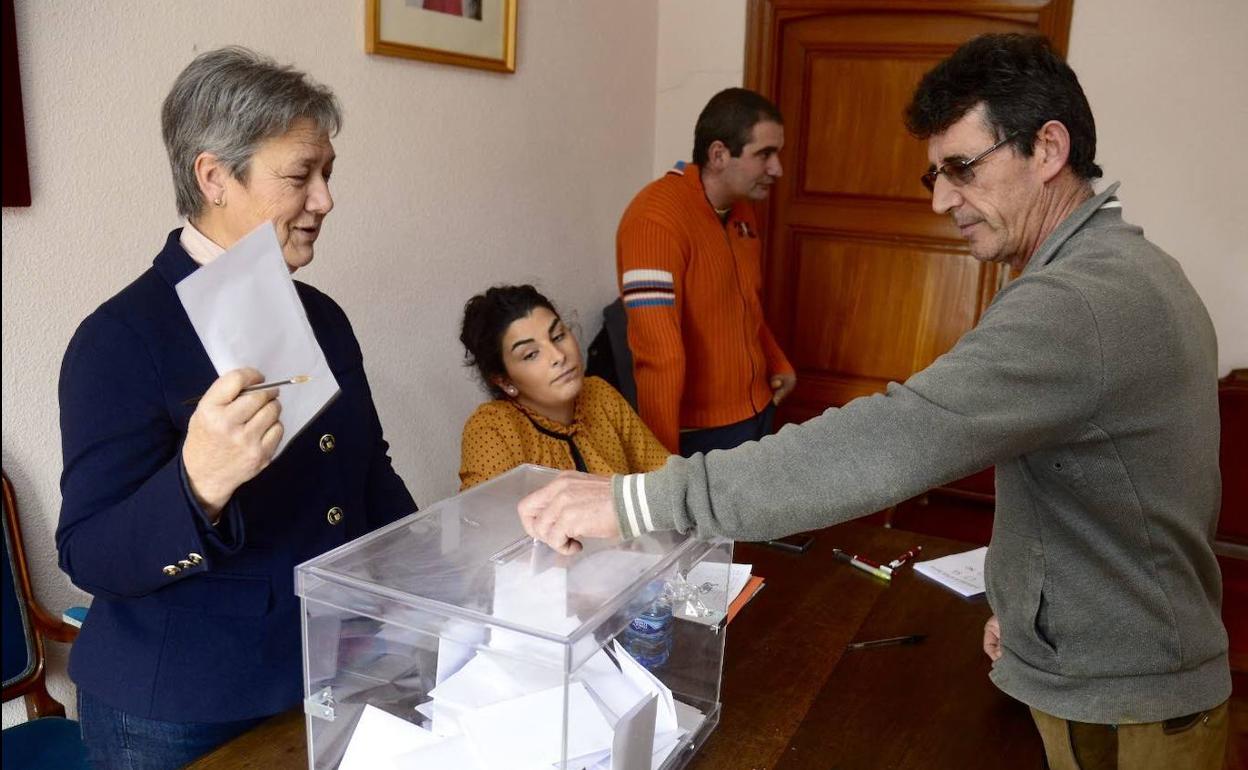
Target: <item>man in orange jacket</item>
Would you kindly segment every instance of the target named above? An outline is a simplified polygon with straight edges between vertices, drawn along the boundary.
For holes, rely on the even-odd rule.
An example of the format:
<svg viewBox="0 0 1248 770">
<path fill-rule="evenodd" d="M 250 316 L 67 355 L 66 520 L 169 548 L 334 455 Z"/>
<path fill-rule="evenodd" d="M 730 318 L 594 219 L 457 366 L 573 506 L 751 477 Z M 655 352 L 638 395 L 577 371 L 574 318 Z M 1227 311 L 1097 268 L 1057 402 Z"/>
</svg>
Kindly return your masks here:
<svg viewBox="0 0 1248 770">
<path fill-rule="evenodd" d="M 640 415 L 667 449 L 686 455 L 730 448 L 770 433 L 774 408 L 796 385 L 795 373 L 765 322 L 759 295 L 761 283 L 761 248 L 752 201 L 764 200 L 782 171 L 779 154 L 784 142 L 782 118 L 777 108 L 765 98 L 747 89 L 731 88 L 714 95 L 697 119 L 692 164 L 679 163 L 666 175 L 643 188 L 624 213 L 617 234 L 617 270 L 628 323 Z"/>
</svg>

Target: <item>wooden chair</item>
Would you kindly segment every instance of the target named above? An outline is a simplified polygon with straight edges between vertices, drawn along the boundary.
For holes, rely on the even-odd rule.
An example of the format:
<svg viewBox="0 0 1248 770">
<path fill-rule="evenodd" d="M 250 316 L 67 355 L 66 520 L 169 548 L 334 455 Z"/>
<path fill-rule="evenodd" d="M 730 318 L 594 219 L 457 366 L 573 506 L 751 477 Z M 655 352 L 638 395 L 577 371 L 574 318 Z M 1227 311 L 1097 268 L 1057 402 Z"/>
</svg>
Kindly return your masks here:
<svg viewBox="0 0 1248 770">
<path fill-rule="evenodd" d="M 68 642 L 76 637 L 77 629 L 51 615 L 36 602 L 31 588 L 13 489 L 8 476 L 0 473 L 2 478 L 6 564 L 3 574 L 3 702 L 23 695 L 27 708 L 28 722 L 2 730 L 3 764 L 5 770 L 20 770 L 24 768 L 62 768 L 69 770 L 88 767 L 77 722 L 65 718 L 65 708 L 46 691 L 44 639 Z"/>
</svg>

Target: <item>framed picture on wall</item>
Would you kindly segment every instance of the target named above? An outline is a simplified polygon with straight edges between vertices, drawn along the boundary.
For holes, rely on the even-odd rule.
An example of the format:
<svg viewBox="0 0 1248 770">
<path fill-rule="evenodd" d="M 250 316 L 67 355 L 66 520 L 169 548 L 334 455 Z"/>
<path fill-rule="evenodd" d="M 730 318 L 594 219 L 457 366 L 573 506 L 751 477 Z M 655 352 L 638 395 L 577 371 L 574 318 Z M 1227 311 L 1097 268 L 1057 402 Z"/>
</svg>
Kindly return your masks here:
<svg viewBox="0 0 1248 770">
<path fill-rule="evenodd" d="M 517 0 L 366 0 L 366 49 L 368 53 L 403 57 L 509 73 L 515 72 L 516 22 Z"/>
</svg>

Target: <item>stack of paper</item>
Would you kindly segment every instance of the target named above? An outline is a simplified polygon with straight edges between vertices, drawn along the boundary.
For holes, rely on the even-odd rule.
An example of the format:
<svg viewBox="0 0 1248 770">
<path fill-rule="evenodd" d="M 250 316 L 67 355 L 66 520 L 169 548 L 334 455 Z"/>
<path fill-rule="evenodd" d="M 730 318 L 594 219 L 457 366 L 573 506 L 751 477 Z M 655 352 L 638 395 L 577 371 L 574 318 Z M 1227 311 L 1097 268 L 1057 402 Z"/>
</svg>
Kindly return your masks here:
<svg viewBox="0 0 1248 770">
<path fill-rule="evenodd" d="M 565 712 L 567 767 L 597 770 L 652 770 L 660 766 L 686 735 L 699 727 L 704 715 L 696 709 L 674 699 L 670 689 L 630 657 L 618 643 L 613 643 L 611 653 L 601 649 L 573 675 L 565 690 L 562 671 L 556 668 L 517 660 L 484 649 L 430 692 L 431 699 L 416 710 L 433 721 L 429 730 L 366 705 L 357 724 L 340 767 L 344 770 L 383 768 L 398 770 L 429 770 L 433 768 L 500 770 L 507 768 L 542 770 L 558 767 L 564 754 Z"/>
<path fill-rule="evenodd" d="M 984 562 L 988 547 L 983 547 L 970 551 L 951 555 L 915 564 L 915 570 L 966 597 L 977 595 L 985 591 L 984 576 Z"/>
</svg>

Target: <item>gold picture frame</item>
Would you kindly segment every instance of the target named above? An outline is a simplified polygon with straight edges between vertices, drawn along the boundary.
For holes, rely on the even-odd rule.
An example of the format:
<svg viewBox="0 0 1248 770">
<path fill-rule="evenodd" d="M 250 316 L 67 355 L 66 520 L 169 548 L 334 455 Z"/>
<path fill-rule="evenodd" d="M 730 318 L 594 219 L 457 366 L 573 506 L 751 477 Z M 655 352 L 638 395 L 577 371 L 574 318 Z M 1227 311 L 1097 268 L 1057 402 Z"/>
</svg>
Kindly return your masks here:
<svg viewBox="0 0 1248 770">
<path fill-rule="evenodd" d="M 514 74 L 516 67 L 516 21 L 518 0 L 366 0 L 365 47 L 367 53 L 401 57 Z"/>
</svg>

